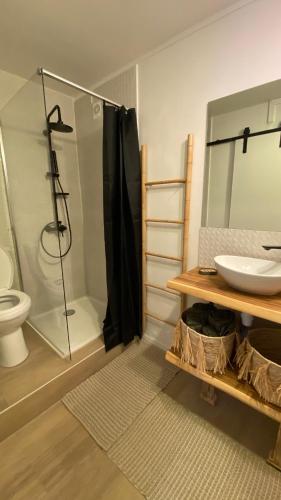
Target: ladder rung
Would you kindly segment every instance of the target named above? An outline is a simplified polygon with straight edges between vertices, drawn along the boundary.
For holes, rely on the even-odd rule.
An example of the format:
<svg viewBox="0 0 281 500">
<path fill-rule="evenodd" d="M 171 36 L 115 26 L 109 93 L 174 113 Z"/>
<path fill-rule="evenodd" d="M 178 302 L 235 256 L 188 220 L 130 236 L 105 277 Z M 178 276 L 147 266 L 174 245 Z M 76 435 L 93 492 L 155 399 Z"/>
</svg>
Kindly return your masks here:
<svg viewBox="0 0 281 500">
<path fill-rule="evenodd" d="M 160 321 L 166 323 L 171 326 L 175 327 L 176 325 L 177 324 L 168 320 L 166 320 L 156 315 L 150 313 L 146 311 L 145 312 L 146 316 L 150 317 L 158 321 Z"/>
<path fill-rule="evenodd" d="M 186 180 L 184 179 L 168 179 L 164 180 L 157 180 L 145 182 L 145 186 L 161 185 L 166 184 L 182 184 L 186 183 Z"/>
<path fill-rule="evenodd" d="M 179 297 L 181 296 L 180 292 L 178 292 L 173 290 L 167 289 L 169 288 L 164 287 L 154 284 L 147 282 L 145 284 L 146 288 L 147 287 L 156 289 L 161 291 L 166 292 Z"/>
<path fill-rule="evenodd" d="M 180 220 L 176 220 L 162 219 L 152 218 L 149 218 L 145 219 L 145 222 L 150 223 L 156 223 L 173 224 L 184 224 L 184 221 Z"/>
<path fill-rule="evenodd" d="M 180 262 L 182 262 L 183 258 L 181 257 L 182 258 L 172 256 L 168 256 L 163 254 L 154 253 L 150 252 L 146 252 L 144 253 L 148 256 L 157 257 L 165 259 L 172 260 Z"/>
</svg>

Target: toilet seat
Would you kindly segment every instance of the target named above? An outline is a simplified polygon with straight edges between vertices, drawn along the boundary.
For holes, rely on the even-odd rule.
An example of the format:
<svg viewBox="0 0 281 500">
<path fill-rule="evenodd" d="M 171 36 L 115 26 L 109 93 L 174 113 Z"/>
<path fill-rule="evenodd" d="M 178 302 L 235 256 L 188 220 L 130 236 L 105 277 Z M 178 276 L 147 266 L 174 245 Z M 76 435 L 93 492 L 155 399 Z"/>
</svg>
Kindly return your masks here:
<svg viewBox="0 0 281 500">
<path fill-rule="evenodd" d="M 0 321 L 4 321 L 15 318 L 23 313 L 30 308 L 31 304 L 31 300 L 29 296 L 23 292 L 18 290 L 11 289 L 13 281 L 14 275 L 14 267 L 13 262 L 9 254 L 5 252 L 1 247 L 0 249 L 0 261 L 1 265 L 0 282 Z M 6 307 L 1 308 L 1 304 L 6 301 Z"/>
<path fill-rule="evenodd" d="M 0 307 L 3 299 L 8 303 L 10 302 L 10 305 L 1 310 L 1 306 L 0 309 L 0 320 L 4 321 L 19 316 L 27 310 L 31 305 L 31 300 L 29 296 L 23 292 L 17 290 L 9 289 L 3 290 L 3 288 L 0 292 Z M 13 299 L 17 299 L 13 302 Z"/>
<path fill-rule="evenodd" d="M 30 297 L 26 294 L 24 292 L 12 289 L 11 288 L 13 282 L 14 274 L 14 267 L 13 262 L 9 254 L 5 252 L 1 247 L 0 249 L 0 261 L 1 265 L 0 282 L 0 321 L 4 321 L 15 318 L 20 316 L 24 313 L 29 309 L 31 305 L 31 301 Z M 1 303 L 6 302 L 6 306 L 1 309 Z"/>
</svg>

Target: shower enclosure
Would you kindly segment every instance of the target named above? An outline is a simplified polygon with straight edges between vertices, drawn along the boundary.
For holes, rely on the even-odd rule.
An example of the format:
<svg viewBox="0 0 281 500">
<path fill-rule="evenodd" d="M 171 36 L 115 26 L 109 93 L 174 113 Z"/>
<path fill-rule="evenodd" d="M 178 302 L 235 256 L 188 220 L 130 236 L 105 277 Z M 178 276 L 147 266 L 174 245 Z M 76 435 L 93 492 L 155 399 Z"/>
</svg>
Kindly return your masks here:
<svg viewBox="0 0 281 500">
<path fill-rule="evenodd" d="M 32 305 L 29 321 L 35 330 L 63 357 L 69 357 L 71 353 L 91 342 L 101 335 L 107 300 L 103 218 L 102 159 L 102 101 L 83 89 L 75 90 L 62 81 L 54 85 L 48 75 L 38 74 L 25 84 L 0 112 L 2 143 L 2 154 L 5 158 L 4 166 L 11 221 L 11 230 L 15 244 L 14 261 L 18 268 L 19 280 L 25 292 L 31 297 Z"/>
</svg>

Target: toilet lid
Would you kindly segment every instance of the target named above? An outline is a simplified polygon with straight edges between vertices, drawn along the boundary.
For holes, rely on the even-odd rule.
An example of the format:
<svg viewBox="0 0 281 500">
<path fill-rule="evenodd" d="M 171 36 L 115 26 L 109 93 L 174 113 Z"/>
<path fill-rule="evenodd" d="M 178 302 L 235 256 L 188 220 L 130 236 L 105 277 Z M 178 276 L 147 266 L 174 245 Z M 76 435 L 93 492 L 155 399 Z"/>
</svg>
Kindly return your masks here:
<svg viewBox="0 0 281 500">
<path fill-rule="evenodd" d="M 9 254 L 7 253 L 0 247 L 0 291 L 3 290 L 10 289 L 12 285 L 13 281 L 14 273 L 14 268 L 12 260 Z"/>
</svg>

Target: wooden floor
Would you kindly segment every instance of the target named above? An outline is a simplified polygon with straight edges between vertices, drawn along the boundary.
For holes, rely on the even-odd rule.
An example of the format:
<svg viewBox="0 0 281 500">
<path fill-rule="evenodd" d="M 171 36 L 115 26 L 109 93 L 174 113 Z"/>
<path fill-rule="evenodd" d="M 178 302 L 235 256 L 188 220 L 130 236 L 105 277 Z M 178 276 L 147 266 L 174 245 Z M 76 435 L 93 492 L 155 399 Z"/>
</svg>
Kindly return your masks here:
<svg viewBox="0 0 281 500">
<path fill-rule="evenodd" d="M 97 445 L 81 425 L 66 409 L 61 402 L 52 407 L 0 444 L 0 500 L 7 500 L 65 500 L 139 500 L 143 498 Z M 181 371 L 169 384 L 165 392 L 187 408 L 205 419 L 255 453 L 266 458 L 275 439 L 277 427 L 274 421 L 225 394 L 220 393 L 217 407 L 211 407 L 199 398 L 200 381 Z"/>
<path fill-rule="evenodd" d="M 62 403 L 57 404 L 28 424 L 24 428 L 8 438 L 0 446 L 0 465 L 1 469 L 0 482 L 0 500 L 18 499 L 35 500 L 43 499 L 70 500 L 139 500 L 143 498 L 126 479 L 98 446 L 76 419 L 66 410 Z"/>
<path fill-rule="evenodd" d="M 78 361 L 103 345 L 102 337 L 95 340 L 79 351 L 72 356 L 72 362 L 67 359 L 63 359 L 25 322 L 23 329 L 26 342 L 30 352 L 28 358 L 21 364 L 15 367 L 9 368 L 0 367 L 0 412 L 49 381 Z"/>
</svg>

